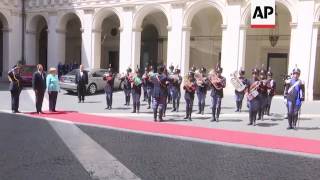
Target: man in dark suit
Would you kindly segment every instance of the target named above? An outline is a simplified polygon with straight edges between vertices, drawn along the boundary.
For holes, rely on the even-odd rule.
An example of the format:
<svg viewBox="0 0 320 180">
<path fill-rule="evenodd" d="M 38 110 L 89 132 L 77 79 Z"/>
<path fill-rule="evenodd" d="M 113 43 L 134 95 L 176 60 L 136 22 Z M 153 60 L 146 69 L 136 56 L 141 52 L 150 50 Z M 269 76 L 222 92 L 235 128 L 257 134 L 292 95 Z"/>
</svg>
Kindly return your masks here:
<svg viewBox="0 0 320 180">
<path fill-rule="evenodd" d="M 37 70 L 38 71 L 34 72 L 32 80 L 32 86 L 35 93 L 36 99 L 36 109 L 38 114 L 43 113 L 42 110 L 42 108 L 43 100 L 46 88 L 46 75 L 44 71 L 43 70 L 43 66 L 40 64 L 37 65 Z"/>
<path fill-rule="evenodd" d="M 12 70 L 11 69 L 8 73 L 8 78 L 10 82 L 9 89 L 11 93 L 11 99 L 12 103 L 11 108 L 12 106 L 12 112 L 15 113 L 20 113 L 19 108 L 19 97 L 23 87 L 22 86 L 20 72 L 20 65 L 15 65 Z"/>
<path fill-rule="evenodd" d="M 83 102 L 84 102 L 86 91 L 86 86 L 88 83 L 88 72 L 84 70 L 84 66 L 82 65 L 80 65 L 80 68 L 76 75 L 76 78 L 75 83 L 77 84 L 77 88 L 79 103 L 82 101 Z"/>
</svg>

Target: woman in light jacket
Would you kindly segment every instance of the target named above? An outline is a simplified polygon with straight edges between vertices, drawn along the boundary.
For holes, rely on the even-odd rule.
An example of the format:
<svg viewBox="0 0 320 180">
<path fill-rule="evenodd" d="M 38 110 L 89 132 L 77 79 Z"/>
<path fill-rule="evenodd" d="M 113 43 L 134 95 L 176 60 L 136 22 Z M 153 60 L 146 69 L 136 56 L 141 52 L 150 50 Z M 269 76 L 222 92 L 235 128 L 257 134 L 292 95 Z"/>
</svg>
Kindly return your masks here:
<svg viewBox="0 0 320 180">
<path fill-rule="evenodd" d="M 59 81 L 56 68 L 50 68 L 49 70 L 49 74 L 46 79 L 47 84 L 47 88 L 49 97 L 49 111 L 52 112 L 56 112 L 56 104 L 58 92 L 60 91 Z"/>
</svg>

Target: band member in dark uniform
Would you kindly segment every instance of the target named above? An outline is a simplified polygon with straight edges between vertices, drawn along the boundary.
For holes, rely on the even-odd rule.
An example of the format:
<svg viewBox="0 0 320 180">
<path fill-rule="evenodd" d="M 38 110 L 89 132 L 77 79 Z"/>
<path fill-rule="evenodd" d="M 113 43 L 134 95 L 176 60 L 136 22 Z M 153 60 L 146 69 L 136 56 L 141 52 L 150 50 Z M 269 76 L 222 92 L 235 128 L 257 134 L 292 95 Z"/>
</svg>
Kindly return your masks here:
<svg viewBox="0 0 320 180">
<path fill-rule="evenodd" d="M 121 79 L 121 83 L 123 83 L 124 92 L 125 96 L 125 104 L 123 105 L 129 106 L 130 104 L 131 88 L 131 84 L 130 79 L 132 75 L 131 76 L 132 70 L 130 67 L 125 71 L 127 71 L 125 75 L 120 78 Z"/>
<path fill-rule="evenodd" d="M 186 115 L 184 119 L 188 119 L 190 121 L 192 120 L 191 117 L 193 107 L 194 97 L 196 89 L 196 83 L 194 77 L 194 72 L 190 71 L 188 74 L 187 80 L 186 78 L 185 81 L 183 89 L 185 90 L 186 112 Z"/>
<path fill-rule="evenodd" d="M 113 95 L 114 81 L 114 74 L 113 74 L 111 66 L 109 66 L 108 71 L 105 75 L 104 73 L 103 80 L 106 81 L 106 84 L 104 88 L 106 94 L 106 98 L 107 108 L 105 109 L 111 110 L 112 108 Z"/>
<path fill-rule="evenodd" d="M 199 110 L 197 114 L 204 114 L 205 103 L 208 86 L 208 81 L 206 75 L 206 68 L 202 67 L 199 71 L 198 73 L 197 70 L 195 74 L 196 86 L 197 84 L 196 92 L 198 100 L 198 106 Z"/>
<path fill-rule="evenodd" d="M 248 81 L 248 96 L 247 94 L 248 101 L 249 115 L 249 119 L 250 121 L 248 125 L 256 125 L 256 121 L 257 115 L 259 111 L 260 107 L 259 90 L 259 89 L 261 82 L 259 79 L 259 69 L 255 68 L 252 71 L 252 79 Z"/>
<path fill-rule="evenodd" d="M 22 80 L 21 76 L 20 75 L 20 68 L 21 68 L 19 64 L 13 67 L 13 69 L 8 72 L 8 78 L 10 82 L 9 89 L 9 90 L 11 94 L 11 108 L 13 113 L 20 113 L 19 108 L 19 99 L 21 92 L 23 88 L 21 80 Z"/>
<path fill-rule="evenodd" d="M 163 65 L 159 65 L 161 66 L 158 66 L 158 73 L 151 74 L 150 76 L 150 80 L 153 84 L 153 91 L 152 93 L 153 103 L 154 121 L 157 121 L 158 110 L 159 108 L 159 120 L 160 122 L 164 120 L 162 119 L 164 110 L 166 104 L 167 90 L 166 81 L 167 83 L 168 79 L 166 75 L 164 75 L 165 68 Z"/>
<path fill-rule="evenodd" d="M 164 84 L 167 91 L 167 93 L 163 95 L 167 96 L 166 97 L 166 99 L 170 100 L 169 99 L 168 97 L 170 93 L 169 89 L 170 81 L 168 69 L 167 70 L 166 65 L 164 65 L 165 69 L 164 67 L 164 71 L 163 75 L 165 75 L 167 80 L 166 80 Z M 164 106 L 163 115 L 164 118 L 166 116 L 166 112 L 167 108 L 169 102 L 167 100 Z"/>
<path fill-rule="evenodd" d="M 148 100 L 147 85 L 148 68 L 149 67 L 145 67 L 144 74 L 142 76 L 142 82 L 143 94 L 144 96 L 143 101 L 147 101 Z"/>
<path fill-rule="evenodd" d="M 38 114 L 43 113 L 42 110 L 42 108 L 43 100 L 46 88 L 46 75 L 44 71 L 43 70 L 43 66 L 40 64 L 37 65 L 37 70 L 33 75 L 32 82 L 32 86 L 35 93 L 36 101 L 36 110 Z"/>
<path fill-rule="evenodd" d="M 84 65 L 80 65 L 79 71 L 77 72 L 75 82 L 77 86 L 78 97 L 79 103 L 84 102 L 85 98 L 86 90 L 86 85 L 88 85 L 88 72 L 84 70 Z"/>
<path fill-rule="evenodd" d="M 172 97 L 170 91 L 172 84 L 173 83 L 169 83 L 168 86 L 168 103 L 171 103 L 172 101 Z M 168 76 L 172 76 L 174 73 L 174 67 L 172 63 L 169 67 L 169 70 L 167 74 Z"/>
<path fill-rule="evenodd" d="M 180 69 L 178 67 L 174 70 L 174 74 L 170 76 L 170 84 L 172 84 L 168 87 L 170 88 L 170 93 L 172 98 L 173 108 L 172 112 L 178 112 L 179 110 L 180 101 L 181 95 L 181 88 L 182 78 L 180 74 Z"/>
<path fill-rule="evenodd" d="M 133 109 L 132 113 L 139 113 L 140 111 L 140 102 L 142 82 L 140 71 L 140 70 L 138 67 L 135 72 L 136 73 L 132 78 L 131 80 L 132 92 L 133 105 Z"/>
<path fill-rule="evenodd" d="M 238 91 L 236 88 L 235 92 L 236 100 L 236 111 L 234 112 L 241 112 L 242 108 L 243 101 L 246 89 L 241 90 L 243 91 Z M 246 79 L 244 75 L 245 75 L 245 71 L 246 70 L 243 69 L 239 70 L 239 74 L 238 78 L 242 83 L 242 84 L 246 85 L 248 84 L 248 80 Z"/>
<path fill-rule="evenodd" d="M 142 77 L 143 82 L 146 84 L 147 94 L 147 99 L 148 105 L 147 109 L 150 109 L 151 107 L 152 96 L 153 88 L 153 83 L 150 81 L 149 76 L 152 72 L 153 74 L 153 70 L 152 66 L 149 66 Z"/>
<path fill-rule="evenodd" d="M 296 67 L 293 71 L 292 73 L 293 73 L 292 79 L 286 81 L 285 92 L 286 97 L 287 99 L 288 115 L 288 119 L 289 127 L 286 129 L 292 129 L 296 128 L 297 123 L 300 110 L 305 97 L 305 88 L 304 83 L 303 81 L 299 79 L 301 73 L 300 69 Z"/>
<path fill-rule="evenodd" d="M 258 120 L 263 120 L 266 107 L 267 107 L 268 97 L 268 89 L 266 75 L 267 77 L 267 72 L 262 66 L 260 73 L 260 83 L 261 81 L 259 88 L 259 94 L 260 106 L 258 114 Z"/>
<path fill-rule="evenodd" d="M 267 101 L 267 105 L 265 111 L 265 115 L 266 113 L 269 117 L 270 115 L 270 109 L 272 102 L 273 96 L 275 95 L 276 87 L 276 83 L 274 79 L 272 78 L 273 74 L 271 71 L 270 67 L 269 70 L 267 74 L 268 77 L 267 78 L 268 95 Z"/>
<path fill-rule="evenodd" d="M 220 66 L 219 63 L 216 67 L 214 72 L 210 72 L 209 75 L 211 77 L 209 77 L 211 84 L 212 88 L 211 92 L 212 102 L 212 120 L 210 121 L 219 121 L 220 111 L 221 113 L 221 103 L 223 96 L 223 88 L 227 87 L 226 86 L 226 78 L 221 75 L 221 74 L 223 70 Z"/>
</svg>

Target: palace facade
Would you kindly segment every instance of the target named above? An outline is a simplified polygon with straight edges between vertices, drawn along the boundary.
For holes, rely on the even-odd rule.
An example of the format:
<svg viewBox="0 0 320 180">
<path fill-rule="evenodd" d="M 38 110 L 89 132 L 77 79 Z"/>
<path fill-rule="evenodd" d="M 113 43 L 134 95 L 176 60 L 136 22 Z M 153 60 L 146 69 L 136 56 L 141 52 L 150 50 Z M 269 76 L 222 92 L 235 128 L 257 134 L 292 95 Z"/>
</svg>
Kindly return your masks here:
<svg viewBox="0 0 320 180">
<path fill-rule="evenodd" d="M 183 74 L 186 74 L 191 66 L 204 67 L 211 70 L 219 62 L 224 69 L 223 73 L 228 79 L 230 74 L 241 68 L 245 69 L 249 78 L 252 68 L 264 64 L 266 68 L 271 68 L 278 83 L 278 94 L 282 91 L 283 75 L 290 73 L 296 64 L 302 71 L 301 78 L 305 81 L 307 100 L 313 100 L 320 96 L 320 46 L 318 42 L 319 32 L 320 0 L 276 0 L 276 14 L 277 28 L 273 30 L 267 29 L 250 29 L 250 0 L 25 0 L 25 14 L 21 0 L 0 0 L 0 70 L 3 79 L 6 79 L 6 73 L 13 65 L 22 60 L 27 64 L 35 64 L 40 63 L 48 67 L 57 66 L 58 63 L 81 63 L 90 68 L 106 68 L 110 63 L 117 72 L 124 72 L 129 65 L 133 68 L 138 66 L 142 68 L 148 64 L 172 64 L 181 68 Z M 232 93 L 233 89 L 229 82 L 227 93 Z"/>
</svg>

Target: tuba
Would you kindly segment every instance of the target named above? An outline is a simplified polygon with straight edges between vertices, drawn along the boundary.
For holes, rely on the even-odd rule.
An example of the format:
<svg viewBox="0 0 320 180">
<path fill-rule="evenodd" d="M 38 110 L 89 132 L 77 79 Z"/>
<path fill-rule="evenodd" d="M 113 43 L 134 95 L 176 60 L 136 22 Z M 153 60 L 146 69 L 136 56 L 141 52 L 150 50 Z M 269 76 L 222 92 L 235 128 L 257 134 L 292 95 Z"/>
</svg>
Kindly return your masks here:
<svg viewBox="0 0 320 180">
<path fill-rule="evenodd" d="M 236 74 L 237 74 L 237 71 L 236 71 L 230 75 L 231 77 L 231 83 L 234 87 L 236 90 L 236 91 L 241 92 L 245 90 L 246 86 L 247 85 L 244 85 L 242 81 L 238 78 Z"/>
<path fill-rule="evenodd" d="M 198 87 L 204 87 L 205 85 L 204 78 L 202 74 L 199 70 L 196 70 L 195 73 L 194 78 L 195 76 L 196 83 Z"/>
</svg>

